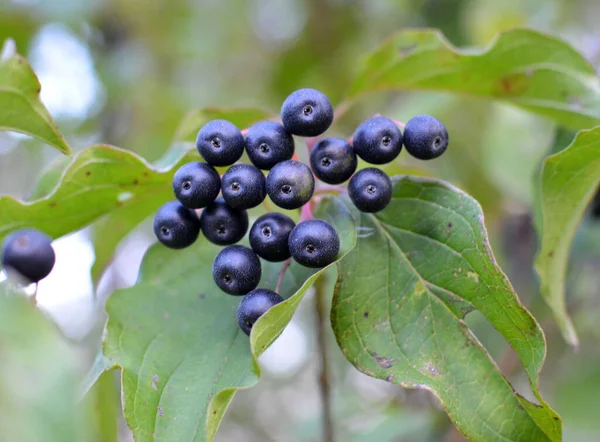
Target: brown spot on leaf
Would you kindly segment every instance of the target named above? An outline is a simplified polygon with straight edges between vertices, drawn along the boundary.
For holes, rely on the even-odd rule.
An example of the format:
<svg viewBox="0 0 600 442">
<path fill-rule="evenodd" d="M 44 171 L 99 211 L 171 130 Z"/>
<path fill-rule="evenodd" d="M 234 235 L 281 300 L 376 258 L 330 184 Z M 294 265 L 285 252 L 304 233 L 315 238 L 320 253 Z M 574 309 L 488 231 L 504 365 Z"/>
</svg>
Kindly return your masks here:
<svg viewBox="0 0 600 442">
<path fill-rule="evenodd" d="M 139 181 L 136 177 L 133 181 L 133 185 L 138 185 L 139 183 Z"/>
<path fill-rule="evenodd" d="M 200 300 L 204 300 L 206 298 L 206 294 L 202 293 L 200 293 L 199 298 Z"/>
<path fill-rule="evenodd" d="M 54 201 L 52 202 L 50 202 L 49 205 L 51 207 L 56 207 L 57 203 Z"/>
<path fill-rule="evenodd" d="M 369 316 L 369 312 L 364 312 L 363 314 L 364 318 L 368 318 Z"/>
<path fill-rule="evenodd" d="M 494 87 L 493 94 L 499 96 L 518 96 L 524 93 L 529 86 L 530 78 L 526 74 L 522 73 L 517 73 L 501 77 L 496 83 Z"/>
<path fill-rule="evenodd" d="M 453 226 L 452 222 L 448 222 L 447 225 L 448 228 L 452 228 Z"/>
<path fill-rule="evenodd" d="M 371 355 L 380 367 L 384 369 L 389 369 L 393 367 L 393 364 L 396 360 L 393 358 L 389 358 L 378 355 L 376 352 L 372 352 Z"/>
<path fill-rule="evenodd" d="M 85 173 L 85 174 L 87 177 L 91 176 L 92 172 L 89 170 L 88 169 Z"/>
<path fill-rule="evenodd" d="M 392 383 L 394 381 L 394 377 L 393 375 L 389 375 L 386 377 L 386 381 Z"/>
<path fill-rule="evenodd" d="M 550 251 L 547 256 L 550 258 L 553 257 L 554 253 L 554 251 Z"/>
</svg>

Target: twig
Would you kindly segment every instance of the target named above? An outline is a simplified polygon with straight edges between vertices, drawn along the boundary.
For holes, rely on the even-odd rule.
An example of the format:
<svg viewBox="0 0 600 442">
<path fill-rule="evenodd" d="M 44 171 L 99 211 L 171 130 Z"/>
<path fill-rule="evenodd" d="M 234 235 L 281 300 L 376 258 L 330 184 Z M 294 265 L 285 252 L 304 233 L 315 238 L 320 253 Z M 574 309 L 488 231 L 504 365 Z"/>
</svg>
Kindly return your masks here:
<svg viewBox="0 0 600 442">
<path fill-rule="evenodd" d="M 319 385 L 322 407 L 323 424 L 322 433 L 322 438 L 323 442 L 335 442 L 331 398 L 331 392 L 329 380 L 329 366 L 327 344 L 327 338 L 325 322 L 328 317 L 327 308 L 327 303 L 324 277 L 322 276 L 317 281 L 315 285 L 315 305 L 317 320 L 317 343 L 320 356 L 320 365 Z"/>
<path fill-rule="evenodd" d="M 32 304 L 35 306 L 37 306 L 37 300 L 38 282 L 35 283 L 35 288 L 33 293 L 30 299 L 31 299 Z"/>
<path fill-rule="evenodd" d="M 338 194 L 346 192 L 346 188 L 342 186 L 330 186 L 328 187 L 324 187 L 318 188 L 314 191 L 314 195 L 326 194 L 330 193 L 334 193 Z"/>
<path fill-rule="evenodd" d="M 283 262 L 280 272 L 279 273 L 278 281 L 275 290 L 276 293 L 280 294 L 280 290 L 285 274 L 285 273 L 291 262 L 291 258 L 290 258 Z"/>
<path fill-rule="evenodd" d="M 402 128 L 405 128 L 406 124 L 403 122 L 397 120 L 393 120 L 392 118 L 392 121 L 397 125 Z"/>
<path fill-rule="evenodd" d="M 301 207 L 301 215 L 300 222 L 309 220 L 313 219 L 313 215 L 311 207 L 311 203 L 310 201 Z"/>
</svg>

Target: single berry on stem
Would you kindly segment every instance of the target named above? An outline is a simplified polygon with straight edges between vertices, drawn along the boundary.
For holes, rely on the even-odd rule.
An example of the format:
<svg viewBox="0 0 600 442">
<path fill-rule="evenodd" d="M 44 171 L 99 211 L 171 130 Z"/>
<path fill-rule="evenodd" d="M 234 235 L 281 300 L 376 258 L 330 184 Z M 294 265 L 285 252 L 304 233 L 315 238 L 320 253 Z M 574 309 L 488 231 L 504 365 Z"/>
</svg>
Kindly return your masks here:
<svg viewBox="0 0 600 442">
<path fill-rule="evenodd" d="M 403 138 L 401 130 L 395 122 L 387 117 L 377 116 L 367 120 L 360 124 L 354 133 L 353 138 L 353 148 L 357 155 L 365 161 L 372 164 L 385 164 L 394 160 L 400 153 L 402 148 Z"/>
<path fill-rule="evenodd" d="M 189 208 L 196 209 L 205 207 L 216 199 L 219 193 L 221 185 L 221 180 L 217 171 L 211 166 L 205 163 L 199 162 L 190 162 L 180 167 L 176 172 L 173 179 L 173 188 L 176 198 L 185 206 Z"/>
<path fill-rule="evenodd" d="M 418 159 L 425 160 L 435 159 L 444 153 L 448 147 L 449 139 L 448 133 L 446 128 L 439 120 L 432 116 L 428 115 L 419 115 L 410 119 L 407 123 L 404 132 L 404 145 L 409 154 Z"/>
<path fill-rule="evenodd" d="M 249 209 L 260 205 L 264 200 L 266 196 L 266 182 L 264 174 L 257 167 L 247 164 L 237 164 L 232 166 L 226 171 L 221 180 L 222 186 L 222 194 L 225 201 L 232 207 L 239 209 Z"/>
<path fill-rule="evenodd" d="M 21 229 L 10 234 L 5 240 L 2 252 L 2 266 L 9 271 L 14 271 L 21 277 L 31 283 L 36 283 L 48 276 L 54 267 L 55 261 L 55 253 L 51 244 L 52 240 L 48 235 L 36 229 Z"/>
<path fill-rule="evenodd" d="M 334 116 L 334 112 L 332 104 L 326 95 L 315 89 L 306 88 L 295 91 L 286 98 L 281 109 L 281 116 L 283 125 L 288 132 L 295 135 L 307 137 L 314 137 L 322 134 L 331 126 Z"/>
<path fill-rule="evenodd" d="M 223 249 L 216 257 L 213 263 L 213 278 L 218 287 L 227 294 L 236 295 L 244 295 L 257 287 L 260 281 L 262 274 L 262 270 L 260 261 L 258 257 L 250 248 L 240 245 L 230 245 Z"/>
<path fill-rule="evenodd" d="M 242 239 L 247 232 L 249 224 L 247 211 L 233 208 L 226 203 L 223 198 L 219 198 L 203 210 L 200 219 L 200 226 L 205 237 L 211 242 L 218 245 L 229 245 L 234 244 Z"/>
<path fill-rule="evenodd" d="M 376 168 L 367 168 L 359 171 L 351 178 L 348 187 L 349 196 L 354 205 L 362 212 L 369 213 L 374 213 L 384 209 L 390 203 L 392 196 L 392 184 L 390 179 L 386 173 Z"/>
<path fill-rule="evenodd" d="M 357 166 L 357 157 L 352 147 L 346 140 L 339 138 L 326 138 L 316 143 L 310 154 L 310 162 L 312 170 L 318 179 L 328 184 L 341 184 L 348 180 L 356 170 Z"/>
<path fill-rule="evenodd" d="M 184 206 L 178 201 L 171 201 L 164 204 L 157 212 L 154 219 L 153 227 L 155 235 L 160 242 L 167 247 L 174 249 L 181 249 L 190 246 L 197 240 L 200 230 L 200 222 L 195 211 Z"/>
<path fill-rule="evenodd" d="M 249 336 L 252 328 L 257 320 L 271 308 L 277 304 L 283 302 L 283 298 L 271 290 L 259 288 L 252 291 L 245 296 L 240 303 L 237 310 L 237 321 L 239 326 L 244 333 Z"/>
<path fill-rule="evenodd" d="M 284 261 L 291 256 L 289 249 L 288 242 L 289 235 L 295 226 L 294 220 L 285 215 L 277 212 L 273 212 L 262 215 L 255 221 L 250 230 L 249 235 L 250 244 L 253 250 L 257 255 L 266 260 L 272 262 L 279 262 Z"/>
<path fill-rule="evenodd" d="M 340 241 L 337 233 L 333 226 L 323 220 L 313 219 L 298 223 L 289 235 L 289 246 L 292 258 L 300 264 L 307 267 L 314 268 L 324 267 L 334 262 L 338 255 L 340 248 Z"/>
<path fill-rule="evenodd" d="M 266 182 L 267 193 L 272 201 L 279 207 L 290 210 L 298 208 L 307 203 L 312 197 L 314 190 L 314 177 L 309 167 L 298 161 L 288 160 L 277 164 L 272 168 L 267 177 Z"/>
<path fill-rule="evenodd" d="M 294 140 L 292 135 L 286 131 L 282 124 L 272 121 L 263 121 L 257 123 L 249 128 L 246 137 L 246 151 L 251 162 L 260 169 L 269 170 L 279 162 L 292 159 L 294 152 Z"/>
<path fill-rule="evenodd" d="M 196 146 L 200 154 L 209 165 L 216 166 L 227 166 L 231 165 L 240 159 L 244 151 L 245 141 L 241 131 L 233 124 L 226 120 L 212 120 L 203 126 L 198 133 L 196 140 Z"/>
</svg>

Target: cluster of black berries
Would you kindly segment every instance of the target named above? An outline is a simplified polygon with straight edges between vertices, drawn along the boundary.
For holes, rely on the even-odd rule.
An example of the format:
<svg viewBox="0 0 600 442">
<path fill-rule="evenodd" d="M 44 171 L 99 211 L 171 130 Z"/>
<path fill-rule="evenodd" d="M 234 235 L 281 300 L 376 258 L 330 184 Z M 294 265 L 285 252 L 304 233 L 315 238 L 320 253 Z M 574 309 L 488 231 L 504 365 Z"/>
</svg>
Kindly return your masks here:
<svg viewBox="0 0 600 442">
<path fill-rule="evenodd" d="M 272 202 L 283 209 L 297 209 L 308 203 L 313 196 L 315 185 L 314 175 L 327 184 L 337 185 L 349 180 L 348 195 L 359 211 L 372 213 L 380 211 L 388 205 L 392 196 L 392 180 L 382 171 L 372 166 L 357 172 L 358 157 L 369 163 L 379 165 L 391 162 L 399 155 L 403 144 L 413 156 L 423 159 L 432 159 L 442 154 L 448 145 L 448 135 L 444 126 L 435 118 L 422 115 L 409 120 L 403 136 L 397 123 L 387 118 L 378 116 L 365 121 L 355 131 L 351 144 L 344 139 L 329 137 L 316 142 L 310 153 L 310 167 L 293 159 L 295 148 L 293 136 L 315 137 L 324 133 L 333 122 L 334 112 L 330 100 L 322 93 L 313 89 L 300 89 L 288 96 L 281 107 L 281 123 L 263 120 L 249 128 L 245 137 L 238 127 L 226 120 L 212 120 L 202 127 L 197 135 L 196 146 L 205 162 L 192 162 L 184 165 L 174 174 L 173 187 L 177 200 L 167 203 L 159 209 L 154 221 L 154 231 L 159 241 L 170 248 L 179 249 L 193 245 L 201 231 L 210 242 L 226 247 L 218 254 L 213 263 L 213 279 L 221 290 L 228 294 L 244 296 L 238 308 L 237 321 L 247 335 L 256 320 L 267 310 L 283 300 L 278 294 L 266 289 L 257 289 L 262 273 L 260 258 L 272 262 L 282 262 L 292 258 L 305 267 L 319 268 L 329 265 L 336 259 L 340 248 L 339 236 L 333 227 L 325 221 L 314 219 L 301 221 L 296 225 L 292 219 L 282 213 L 268 213 L 258 218 L 249 230 L 250 248 L 236 244 L 245 236 L 249 227 L 248 210 L 261 204 L 268 195 Z M 245 151 L 252 164 L 236 164 Z M 214 167 L 229 167 L 221 178 Z M 200 218 L 195 212 L 202 208 Z"/>
<path fill-rule="evenodd" d="M 55 263 L 55 253 L 52 244 L 52 239 L 47 235 L 39 230 L 26 228 L 18 230 L 9 235 L 5 240 L 2 251 L 2 265 L 6 271 L 15 272 L 25 283 L 37 283 L 49 275 L 53 268 Z"/>
</svg>

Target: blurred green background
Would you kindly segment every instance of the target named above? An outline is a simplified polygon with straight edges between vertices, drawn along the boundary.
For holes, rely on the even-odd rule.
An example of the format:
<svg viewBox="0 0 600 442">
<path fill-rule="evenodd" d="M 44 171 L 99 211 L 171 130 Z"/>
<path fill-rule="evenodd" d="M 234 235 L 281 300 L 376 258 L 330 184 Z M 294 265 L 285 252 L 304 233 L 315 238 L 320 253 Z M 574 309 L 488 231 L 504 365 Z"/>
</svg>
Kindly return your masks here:
<svg viewBox="0 0 600 442">
<path fill-rule="evenodd" d="M 29 59 L 42 82 L 42 98 L 75 151 L 93 143 L 108 143 L 131 149 L 154 162 L 169 148 L 175 130 L 188 111 L 206 106 L 253 106 L 276 112 L 289 92 L 301 87 L 319 88 L 339 104 L 362 57 L 393 32 L 411 27 L 438 27 L 455 46 L 487 46 L 499 31 L 525 26 L 555 34 L 572 43 L 596 66 L 600 65 L 600 2 L 564 0 L 249 0 L 172 0 L 168 2 L 132 0 L 2 0 L 0 7 L 0 42 L 9 36 L 16 41 L 18 51 Z M 495 252 L 521 298 L 545 329 L 549 351 L 541 382 L 544 395 L 563 417 L 565 441 L 600 441 L 600 358 L 598 318 L 600 314 L 600 219 L 587 215 L 575 240 L 568 280 L 568 304 L 583 344 L 577 354 L 567 347 L 541 298 L 531 266 L 538 246 L 530 215 L 535 171 L 552 145 L 556 128 L 552 123 L 505 105 L 437 93 L 395 93 L 374 94 L 358 101 L 331 130 L 347 137 L 361 121 L 377 112 L 403 122 L 421 112 L 436 115 L 448 126 L 451 142 L 447 154 L 437 162 L 417 163 L 403 155 L 391 172 L 409 170 L 449 180 L 477 198 L 483 205 Z M 320 411 L 314 313 L 309 295 L 283 336 L 262 358 L 264 376 L 259 387 L 238 393 L 217 437 L 218 442 L 320 441 Z M 346 362 L 331 336 L 332 382 L 336 432 L 340 441 L 462 441 L 433 397 L 428 392 L 404 390 L 359 374 Z M 84 359 L 95 351 L 101 322 L 93 308 L 89 270 L 93 257 L 88 230 L 57 241 L 58 269 L 40 286 L 40 302 L 69 336 L 78 342 Z M 26 197 L 41 170 L 60 154 L 28 137 L 0 132 L 0 193 Z M 147 223 L 127 238 L 98 290 L 104 299 L 116 288 L 134 284 L 141 256 L 153 239 Z M 519 391 L 527 395 L 527 381 L 522 368 L 501 337 L 475 313 L 466 320 Z M 126 427 L 121 423 L 123 440 L 131 440 Z"/>
</svg>

